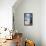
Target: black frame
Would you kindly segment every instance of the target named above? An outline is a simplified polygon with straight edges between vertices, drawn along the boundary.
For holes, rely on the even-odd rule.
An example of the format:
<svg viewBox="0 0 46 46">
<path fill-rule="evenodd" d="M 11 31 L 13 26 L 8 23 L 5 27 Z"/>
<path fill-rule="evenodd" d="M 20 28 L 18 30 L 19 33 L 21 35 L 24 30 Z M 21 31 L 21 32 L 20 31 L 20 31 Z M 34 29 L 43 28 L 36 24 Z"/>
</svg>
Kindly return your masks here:
<svg viewBox="0 0 46 46">
<path fill-rule="evenodd" d="M 27 26 L 31 26 L 33 23 L 33 14 L 31 13 L 24 13 L 24 25 Z"/>
</svg>

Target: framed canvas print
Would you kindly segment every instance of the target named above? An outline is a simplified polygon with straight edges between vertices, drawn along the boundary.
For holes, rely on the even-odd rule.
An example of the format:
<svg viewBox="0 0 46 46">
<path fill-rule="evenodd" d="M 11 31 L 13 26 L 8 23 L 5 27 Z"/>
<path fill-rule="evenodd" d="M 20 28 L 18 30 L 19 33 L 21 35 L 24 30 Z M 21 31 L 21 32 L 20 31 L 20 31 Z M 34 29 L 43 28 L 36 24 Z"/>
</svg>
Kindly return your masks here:
<svg viewBox="0 0 46 46">
<path fill-rule="evenodd" d="M 33 14 L 31 13 L 24 13 L 24 25 L 27 26 L 31 26 L 33 23 Z"/>
</svg>

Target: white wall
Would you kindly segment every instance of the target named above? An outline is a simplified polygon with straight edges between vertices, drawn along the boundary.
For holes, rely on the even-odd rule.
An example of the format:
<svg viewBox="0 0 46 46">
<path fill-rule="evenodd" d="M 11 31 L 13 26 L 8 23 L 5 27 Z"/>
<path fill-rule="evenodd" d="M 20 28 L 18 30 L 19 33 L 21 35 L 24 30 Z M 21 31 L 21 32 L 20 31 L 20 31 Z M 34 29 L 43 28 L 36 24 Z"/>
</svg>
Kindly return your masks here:
<svg viewBox="0 0 46 46">
<path fill-rule="evenodd" d="M 16 0 L 0 0 L 0 27 L 6 27 L 10 29 L 12 28 L 12 7 Z"/>
<path fill-rule="evenodd" d="M 46 46 L 46 0 L 42 0 L 41 3 L 41 36 L 42 46 Z"/>
<path fill-rule="evenodd" d="M 14 7 L 13 11 L 14 9 L 15 22 L 15 28 L 19 31 L 17 32 L 22 32 L 23 33 L 25 38 L 31 39 L 35 41 L 36 46 L 41 46 L 41 39 L 40 35 L 41 37 L 40 31 L 41 33 L 40 26 L 40 17 L 41 13 L 40 15 L 41 11 L 40 13 L 41 9 L 40 7 L 41 7 L 40 1 L 41 2 L 40 0 L 23 0 L 23 1 L 20 5 L 19 4 L 17 8 L 15 7 Z M 24 13 L 33 13 L 33 25 L 31 26 L 24 26 Z M 13 5 L 15 6 L 17 5 Z M 16 9 L 15 10 L 15 8 L 16 8 Z"/>
</svg>

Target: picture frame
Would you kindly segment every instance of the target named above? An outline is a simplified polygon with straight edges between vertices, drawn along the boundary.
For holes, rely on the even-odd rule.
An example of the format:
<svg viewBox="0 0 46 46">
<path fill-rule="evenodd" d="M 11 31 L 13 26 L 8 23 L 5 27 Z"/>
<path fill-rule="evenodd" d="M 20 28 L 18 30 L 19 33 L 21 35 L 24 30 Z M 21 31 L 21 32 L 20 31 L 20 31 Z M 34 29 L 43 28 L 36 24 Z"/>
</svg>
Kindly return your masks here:
<svg viewBox="0 0 46 46">
<path fill-rule="evenodd" d="M 33 22 L 33 14 L 31 13 L 24 13 L 24 26 L 32 26 Z"/>
</svg>

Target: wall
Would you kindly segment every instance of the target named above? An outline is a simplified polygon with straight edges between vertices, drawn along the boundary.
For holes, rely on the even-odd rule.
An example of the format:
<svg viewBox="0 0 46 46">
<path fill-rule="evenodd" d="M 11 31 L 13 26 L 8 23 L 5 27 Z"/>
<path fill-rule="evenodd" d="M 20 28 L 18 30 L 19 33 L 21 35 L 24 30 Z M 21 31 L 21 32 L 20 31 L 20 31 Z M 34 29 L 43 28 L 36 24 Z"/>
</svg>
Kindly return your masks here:
<svg viewBox="0 0 46 46">
<path fill-rule="evenodd" d="M 17 32 L 22 32 L 23 33 L 23 37 L 26 39 L 27 37 L 27 39 L 31 39 L 31 40 L 35 41 L 36 46 L 41 46 L 41 36 L 40 31 L 41 33 L 40 27 L 41 29 L 40 22 L 40 17 L 41 13 L 40 15 L 41 11 L 41 6 L 40 2 L 42 1 L 39 0 L 23 0 L 22 3 L 20 3 L 16 8 L 15 6 L 17 5 L 14 5 L 13 9 L 14 15 L 15 19 L 14 17 L 15 21 L 14 24 L 15 22 L 15 28 L 19 31 Z M 33 13 L 33 25 L 31 26 L 24 26 L 24 13 Z"/>
<path fill-rule="evenodd" d="M 42 46 L 46 46 L 46 0 L 42 0 L 41 3 L 41 23 L 40 21 L 41 25 L 41 38 Z"/>
<path fill-rule="evenodd" d="M 0 0 L 0 27 L 6 27 L 10 29 L 12 28 L 12 8 L 13 4 L 17 1 L 15 0 Z"/>
</svg>

